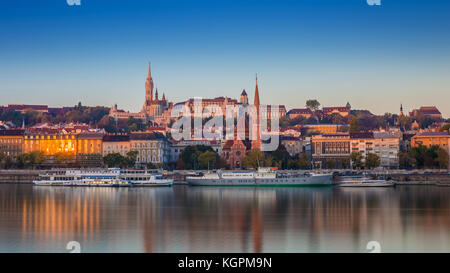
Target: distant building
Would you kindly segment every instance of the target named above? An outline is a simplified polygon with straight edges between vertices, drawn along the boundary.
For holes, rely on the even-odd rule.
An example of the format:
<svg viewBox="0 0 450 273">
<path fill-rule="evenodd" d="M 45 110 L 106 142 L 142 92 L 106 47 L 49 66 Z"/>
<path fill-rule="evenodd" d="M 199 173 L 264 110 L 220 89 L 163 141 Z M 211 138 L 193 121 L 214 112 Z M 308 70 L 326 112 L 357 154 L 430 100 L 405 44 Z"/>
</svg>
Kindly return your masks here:
<svg viewBox="0 0 450 273">
<path fill-rule="evenodd" d="M 145 84 L 145 100 L 142 108 L 140 112 L 136 113 L 127 112 L 123 110 L 119 110 L 116 103 L 110 110 L 109 116 L 117 120 L 122 119 L 127 119 L 132 118 L 140 120 L 145 123 L 151 121 L 160 125 L 166 126 L 170 122 L 171 118 L 171 110 L 173 106 L 173 103 L 168 101 L 164 93 L 161 99 L 158 93 L 157 87 L 155 94 L 153 93 L 154 89 L 154 84 L 153 79 L 151 73 L 151 66 L 149 62 L 148 73 Z"/>
<path fill-rule="evenodd" d="M 308 108 L 304 108 L 302 109 L 298 108 L 296 109 L 291 109 L 291 110 L 286 113 L 288 114 L 286 114 L 289 119 L 295 119 L 299 117 L 302 117 L 306 119 L 310 118 L 313 114 L 313 112 Z"/>
<path fill-rule="evenodd" d="M 445 150 L 449 155 L 450 153 L 450 136 L 449 132 L 424 132 L 416 135 L 411 138 L 411 147 L 425 146 L 428 147 L 434 146 L 438 146 Z M 449 169 L 450 167 L 450 161 L 449 163 Z"/>
<path fill-rule="evenodd" d="M 363 162 L 365 158 L 369 153 L 374 153 L 374 136 L 372 132 L 359 132 L 357 133 L 350 133 L 350 138 L 351 152 L 357 152 L 361 153 L 363 157 Z"/>
<path fill-rule="evenodd" d="M 176 163 L 178 160 L 180 155 L 184 149 L 188 146 L 193 146 L 202 145 L 211 147 L 213 151 L 214 151 L 220 156 L 222 153 L 222 149 L 223 147 L 221 143 L 214 140 L 183 140 L 181 141 L 172 141 L 170 146 L 169 161 L 171 163 Z"/>
<path fill-rule="evenodd" d="M 244 89 L 241 94 L 240 99 L 240 103 L 244 105 L 247 105 L 248 103 L 248 97 L 246 92 L 245 89 Z"/>
<path fill-rule="evenodd" d="M 103 154 L 103 156 L 114 153 L 118 153 L 122 155 L 122 156 L 126 156 L 127 154 L 130 150 L 130 136 L 126 134 L 106 134 L 103 138 L 102 148 Z"/>
<path fill-rule="evenodd" d="M 0 152 L 4 153 L 5 155 L 9 156 L 14 160 L 21 154 L 23 153 L 23 146 L 24 130 L 20 129 L 8 129 L 4 130 L 0 130 Z"/>
<path fill-rule="evenodd" d="M 304 152 L 304 149 L 303 140 L 299 138 L 290 136 L 280 136 L 280 141 L 281 145 L 283 145 L 290 156 L 294 156 L 303 152 Z"/>
<path fill-rule="evenodd" d="M 154 86 L 153 79 L 151 73 L 151 66 L 149 61 L 148 74 L 145 84 L 145 100 L 141 112 L 144 113 L 150 117 L 150 119 L 155 121 L 159 124 L 167 124 L 170 119 L 170 112 L 173 104 L 168 102 L 168 101 L 164 93 L 162 97 L 163 98 L 159 98 L 158 89 L 156 88 L 155 94 L 153 94 Z"/>
<path fill-rule="evenodd" d="M 236 139 L 236 140 L 227 140 L 223 148 L 221 157 L 225 160 L 231 169 L 239 169 L 243 167 L 242 162 L 243 158 L 245 157 L 248 150 L 250 150 L 252 144 L 248 141 Z"/>
<path fill-rule="evenodd" d="M 346 126 L 350 126 L 347 124 L 306 124 L 302 125 L 298 125 L 302 132 L 302 135 L 310 133 L 317 134 L 333 134 L 338 133 L 340 129 Z"/>
<path fill-rule="evenodd" d="M 363 132 L 359 133 L 350 133 L 351 145 L 351 152 L 360 152 L 363 157 L 363 163 L 367 155 L 371 153 L 377 155 L 380 159 L 380 167 L 389 168 L 398 168 L 399 162 L 398 154 L 400 149 L 400 141 L 399 137 L 394 135 L 387 132 Z"/>
<path fill-rule="evenodd" d="M 418 109 L 414 109 L 413 111 L 409 113 L 409 115 L 411 118 L 415 118 L 421 115 L 425 116 L 429 116 L 438 119 L 442 119 L 442 115 L 440 111 L 434 106 L 423 106 Z"/>
<path fill-rule="evenodd" d="M 398 168 L 399 166 L 400 137 L 387 132 L 374 132 L 374 153 L 380 157 L 380 166 L 387 168 Z"/>
<path fill-rule="evenodd" d="M 49 111 L 49 109 L 47 105 L 34 105 L 14 104 L 10 104 L 7 106 L 1 106 L 0 108 L 4 111 L 12 110 L 24 113 L 28 111 L 35 111 L 44 113 L 48 113 Z"/>
<path fill-rule="evenodd" d="M 348 106 L 342 107 L 323 107 L 322 110 L 323 115 L 330 115 L 336 113 L 344 117 L 348 116 L 350 112 L 351 108 L 349 104 Z"/>
<path fill-rule="evenodd" d="M 148 120 L 148 116 L 144 113 L 143 112 L 133 113 L 127 112 L 123 110 L 118 109 L 117 104 L 114 104 L 113 107 L 111 107 L 110 111 L 109 116 L 115 119 L 116 120 L 127 120 L 131 118 L 133 118 L 139 120 L 144 123 L 146 123 Z"/>
<path fill-rule="evenodd" d="M 351 150 L 350 149 L 350 135 L 347 133 L 334 133 L 336 134 L 331 134 L 313 135 L 311 138 L 311 143 L 312 163 L 315 168 L 322 168 L 326 166 L 327 160 L 334 160 L 336 163 L 336 167 L 340 168 L 344 165 L 344 161 L 349 162 Z"/>
<path fill-rule="evenodd" d="M 86 131 L 76 135 L 76 142 L 77 140 L 76 149 L 76 160 L 81 166 L 96 167 L 101 166 L 102 160 L 102 142 L 104 134 L 104 131 L 92 132 Z"/>
<path fill-rule="evenodd" d="M 165 168 L 169 162 L 170 145 L 167 139 L 163 134 L 155 132 L 151 133 L 145 132 L 134 132 L 130 134 L 130 150 L 138 152 L 136 163 L 137 166 L 144 167 L 149 163 L 155 164 L 160 164 Z"/>
</svg>

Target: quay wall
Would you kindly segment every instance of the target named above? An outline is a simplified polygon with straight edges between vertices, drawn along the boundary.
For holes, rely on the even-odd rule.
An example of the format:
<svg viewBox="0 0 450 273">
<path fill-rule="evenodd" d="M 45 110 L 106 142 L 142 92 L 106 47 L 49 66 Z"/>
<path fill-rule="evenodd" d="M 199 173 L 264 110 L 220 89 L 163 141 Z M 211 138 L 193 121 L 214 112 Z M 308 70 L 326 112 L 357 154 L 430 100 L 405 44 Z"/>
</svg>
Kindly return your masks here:
<svg viewBox="0 0 450 273">
<path fill-rule="evenodd" d="M 33 180 L 37 179 L 39 175 L 42 171 L 38 170 L 0 170 L 0 183 L 18 183 L 31 184 Z"/>
</svg>

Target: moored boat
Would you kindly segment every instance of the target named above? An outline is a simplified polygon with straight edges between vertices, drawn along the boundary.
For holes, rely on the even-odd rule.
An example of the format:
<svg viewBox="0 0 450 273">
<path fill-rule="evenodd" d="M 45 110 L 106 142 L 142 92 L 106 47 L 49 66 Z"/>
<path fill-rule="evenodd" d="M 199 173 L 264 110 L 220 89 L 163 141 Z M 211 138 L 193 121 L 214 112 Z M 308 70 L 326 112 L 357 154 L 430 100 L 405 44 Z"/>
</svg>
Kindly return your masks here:
<svg viewBox="0 0 450 273">
<path fill-rule="evenodd" d="M 223 172 L 225 171 L 210 172 L 194 176 L 185 177 L 188 184 L 194 186 L 326 186 L 331 185 L 332 174 L 316 174 L 308 172 L 302 173 L 282 173 L 276 172 L 276 168 L 258 168 L 258 171 L 237 171 Z"/>
<path fill-rule="evenodd" d="M 44 174 L 41 174 L 39 180 L 32 181 L 34 185 L 43 186 L 81 186 L 104 187 L 119 187 L 142 186 L 172 186 L 173 180 L 169 179 L 163 179 L 162 176 L 156 173 L 145 170 L 122 170 L 118 168 L 109 168 L 107 169 L 79 169 L 57 170 L 52 170 Z"/>
<path fill-rule="evenodd" d="M 339 181 L 337 185 L 340 187 L 391 187 L 395 186 L 395 182 L 389 181 L 382 179 L 373 179 L 366 177 L 350 177 L 348 178 L 343 178 L 343 179 Z"/>
</svg>

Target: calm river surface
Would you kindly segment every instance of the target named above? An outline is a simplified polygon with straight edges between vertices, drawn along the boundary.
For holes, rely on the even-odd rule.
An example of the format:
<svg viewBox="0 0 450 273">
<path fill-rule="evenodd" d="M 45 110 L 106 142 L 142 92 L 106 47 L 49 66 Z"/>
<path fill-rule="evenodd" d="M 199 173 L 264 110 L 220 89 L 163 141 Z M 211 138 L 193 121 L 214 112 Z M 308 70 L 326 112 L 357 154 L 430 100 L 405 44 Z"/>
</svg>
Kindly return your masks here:
<svg viewBox="0 0 450 273">
<path fill-rule="evenodd" d="M 379 241 L 382 252 L 450 252 L 450 187 L 424 186 L 398 186 L 394 188 L 370 188 L 302 187 L 298 188 L 204 187 L 175 186 L 164 188 L 91 188 L 41 187 L 29 185 L 3 184 L 0 188 L 0 252 L 68 252 L 65 247 L 69 241 L 79 241 L 82 252 L 368 252 L 366 246 L 369 241 Z"/>
</svg>

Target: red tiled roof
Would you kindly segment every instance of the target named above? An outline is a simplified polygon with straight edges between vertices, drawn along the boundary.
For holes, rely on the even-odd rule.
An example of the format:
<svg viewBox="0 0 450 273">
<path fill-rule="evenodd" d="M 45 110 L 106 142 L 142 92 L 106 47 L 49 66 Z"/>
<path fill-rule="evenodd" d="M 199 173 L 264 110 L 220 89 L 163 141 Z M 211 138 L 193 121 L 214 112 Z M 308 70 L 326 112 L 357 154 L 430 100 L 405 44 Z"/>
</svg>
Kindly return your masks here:
<svg viewBox="0 0 450 273">
<path fill-rule="evenodd" d="M 349 112 L 350 110 L 350 108 L 348 107 L 323 107 L 322 109 L 323 113 L 325 113 L 332 112 L 336 110 L 340 112 Z"/>
<path fill-rule="evenodd" d="M 287 114 L 287 115 L 292 114 L 312 114 L 312 112 L 309 108 L 306 108 L 302 109 L 291 109 Z"/>
</svg>

